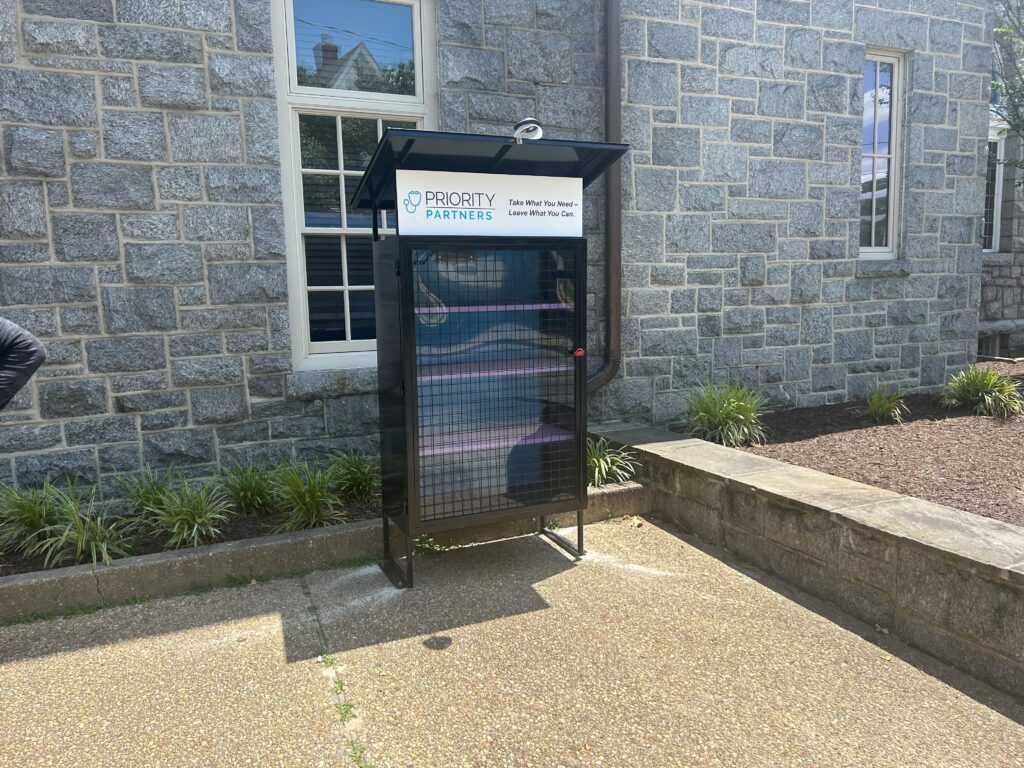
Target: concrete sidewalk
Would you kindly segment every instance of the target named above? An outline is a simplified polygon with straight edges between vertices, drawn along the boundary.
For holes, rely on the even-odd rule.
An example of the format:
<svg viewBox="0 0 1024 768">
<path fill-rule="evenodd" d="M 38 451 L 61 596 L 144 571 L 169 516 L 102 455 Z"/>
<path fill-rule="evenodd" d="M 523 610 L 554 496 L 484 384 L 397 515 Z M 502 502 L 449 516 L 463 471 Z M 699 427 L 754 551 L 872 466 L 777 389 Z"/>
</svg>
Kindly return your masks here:
<svg viewBox="0 0 1024 768">
<path fill-rule="evenodd" d="M 778 582 L 724 560 L 670 529 L 623 520 L 587 527 L 589 555 L 577 564 L 538 538 L 514 539 L 420 558 L 416 589 L 398 593 L 375 567 L 343 570 L 0 629 L 0 766 L 352 766 L 351 740 L 366 744 L 368 765 L 423 768 L 465 766 L 630 766 L 1024 766 L 1024 706 Z M 345 727 L 339 720 L 328 674 L 339 676 L 357 718 Z M 314 660 L 326 649 L 339 665 L 328 672 Z"/>
</svg>

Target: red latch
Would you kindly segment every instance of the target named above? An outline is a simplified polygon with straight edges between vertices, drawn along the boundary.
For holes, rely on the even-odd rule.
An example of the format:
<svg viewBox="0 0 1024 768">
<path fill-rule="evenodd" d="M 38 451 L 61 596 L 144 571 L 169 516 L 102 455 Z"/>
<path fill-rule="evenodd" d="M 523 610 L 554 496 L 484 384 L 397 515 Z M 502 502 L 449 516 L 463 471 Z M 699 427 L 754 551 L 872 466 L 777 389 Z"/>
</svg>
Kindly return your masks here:
<svg viewBox="0 0 1024 768">
<path fill-rule="evenodd" d="M 575 357 L 580 358 L 584 357 L 585 355 L 585 350 L 581 347 L 582 348 L 577 348 L 573 353 Z"/>
</svg>

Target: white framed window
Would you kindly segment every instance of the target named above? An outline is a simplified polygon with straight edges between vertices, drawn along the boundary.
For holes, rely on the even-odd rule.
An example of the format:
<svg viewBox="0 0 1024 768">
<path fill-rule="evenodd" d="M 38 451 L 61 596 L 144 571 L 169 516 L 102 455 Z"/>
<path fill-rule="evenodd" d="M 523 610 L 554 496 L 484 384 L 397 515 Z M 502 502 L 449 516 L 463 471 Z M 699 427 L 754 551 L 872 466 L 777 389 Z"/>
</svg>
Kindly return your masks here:
<svg viewBox="0 0 1024 768">
<path fill-rule="evenodd" d="M 1001 222 L 1001 212 L 1003 201 L 1005 146 L 1005 136 L 998 133 L 990 133 L 987 148 L 986 180 L 982 226 L 982 246 L 984 251 L 992 252 L 1000 250 Z"/>
<path fill-rule="evenodd" d="M 376 358 L 371 230 L 372 214 L 347 205 L 379 140 L 388 127 L 432 128 L 436 126 L 436 84 L 433 0 L 276 0 L 274 35 L 282 148 L 282 179 L 288 247 L 290 307 L 294 370 L 374 366 Z M 394 220 L 384 212 L 379 223 L 381 235 L 394 233 Z"/>
<path fill-rule="evenodd" d="M 860 257 L 882 259 L 896 257 L 898 234 L 900 175 L 901 164 L 899 154 L 900 143 L 901 103 L 903 98 L 902 77 L 902 60 L 899 56 L 869 49 L 865 58 L 861 165 L 860 218 Z"/>
</svg>

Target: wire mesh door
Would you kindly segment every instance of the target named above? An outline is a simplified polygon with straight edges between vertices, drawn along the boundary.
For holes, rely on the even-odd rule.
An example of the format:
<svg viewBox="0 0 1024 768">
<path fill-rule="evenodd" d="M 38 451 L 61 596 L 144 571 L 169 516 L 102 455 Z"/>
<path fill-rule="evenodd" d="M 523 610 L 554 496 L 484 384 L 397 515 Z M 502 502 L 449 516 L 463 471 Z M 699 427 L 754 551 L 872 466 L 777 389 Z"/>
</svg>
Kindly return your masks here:
<svg viewBox="0 0 1024 768">
<path fill-rule="evenodd" d="M 572 352 L 579 346 L 577 309 L 578 269 L 582 249 L 573 244 L 561 248 L 504 246 L 446 245 L 442 247 L 414 247 L 411 254 L 414 305 L 419 471 L 419 519 L 425 523 L 481 514 L 510 512 L 524 507 L 578 499 L 581 482 L 579 432 L 579 370 Z"/>
</svg>

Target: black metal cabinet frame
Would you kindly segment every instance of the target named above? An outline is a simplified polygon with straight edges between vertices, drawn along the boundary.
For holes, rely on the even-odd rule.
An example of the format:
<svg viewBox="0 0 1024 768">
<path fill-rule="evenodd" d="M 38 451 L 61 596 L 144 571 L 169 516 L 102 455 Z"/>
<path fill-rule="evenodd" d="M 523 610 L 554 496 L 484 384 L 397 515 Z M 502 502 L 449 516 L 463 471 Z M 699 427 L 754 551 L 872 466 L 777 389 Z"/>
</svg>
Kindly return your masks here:
<svg viewBox="0 0 1024 768">
<path fill-rule="evenodd" d="M 582 512 L 586 506 L 585 446 L 586 432 L 586 240 L 582 238 L 498 238 L 401 236 L 374 242 L 384 543 L 386 569 L 396 583 L 411 586 L 413 545 L 418 536 L 471 525 L 527 517 L 539 518 L 538 530 L 578 557 L 583 551 Z M 421 427 L 424 389 L 438 385 L 422 385 L 422 360 L 418 358 L 417 335 L 418 307 L 414 253 L 506 253 L 559 254 L 563 260 L 571 256 L 571 274 L 563 269 L 555 273 L 563 288 L 572 293 L 571 320 L 552 320 L 558 327 L 548 361 L 565 357 L 565 372 L 571 372 L 571 386 L 565 386 L 558 372 L 551 375 L 560 382 L 557 395 L 571 398 L 571 424 L 563 420 L 559 428 L 572 434 L 560 447 L 549 449 L 542 434 L 540 449 L 558 452 L 558 499 L 543 500 L 547 486 L 523 503 L 493 504 L 465 504 L 450 515 L 439 517 L 423 513 L 425 448 Z M 546 516 L 565 512 L 577 512 L 577 540 L 575 545 L 546 528 Z M 522 305 L 533 317 L 560 316 L 570 308 L 546 309 L 547 304 Z M 511 367 L 498 374 L 485 370 L 480 378 L 486 381 L 493 376 L 536 376 L 544 374 L 521 374 Z M 544 282 L 544 275 L 527 275 L 520 280 Z M 401 538 L 398 558 L 394 556 L 393 544 Z M 529 365 L 532 358 L 524 357 L 520 362 Z M 471 444 L 467 453 L 478 449 Z"/>
</svg>

